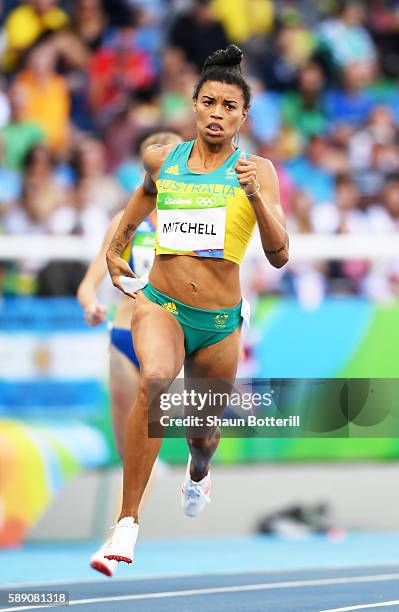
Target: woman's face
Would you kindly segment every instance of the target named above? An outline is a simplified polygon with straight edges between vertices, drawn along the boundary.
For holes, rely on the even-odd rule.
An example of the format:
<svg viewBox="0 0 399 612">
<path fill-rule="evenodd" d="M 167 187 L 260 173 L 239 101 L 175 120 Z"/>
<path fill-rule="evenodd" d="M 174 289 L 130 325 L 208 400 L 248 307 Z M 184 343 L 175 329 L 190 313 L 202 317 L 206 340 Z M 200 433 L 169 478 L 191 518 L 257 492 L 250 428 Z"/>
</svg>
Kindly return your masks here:
<svg viewBox="0 0 399 612">
<path fill-rule="evenodd" d="M 198 133 L 207 144 L 212 145 L 221 145 L 232 140 L 247 117 L 248 111 L 244 106 L 244 99 L 242 90 L 239 86 L 216 81 L 206 81 L 202 86 L 193 107 L 196 114 L 196 125 Z"/>
<path fill-rule="evenodd" d="M 44 145 L 38 145 L 33 148 L 31 155 L 30 162 L 26 170 L 31 173 L 40 172 L 48 172 L 52 170 L 52 161 L 50 152 Z"/>
</svg>

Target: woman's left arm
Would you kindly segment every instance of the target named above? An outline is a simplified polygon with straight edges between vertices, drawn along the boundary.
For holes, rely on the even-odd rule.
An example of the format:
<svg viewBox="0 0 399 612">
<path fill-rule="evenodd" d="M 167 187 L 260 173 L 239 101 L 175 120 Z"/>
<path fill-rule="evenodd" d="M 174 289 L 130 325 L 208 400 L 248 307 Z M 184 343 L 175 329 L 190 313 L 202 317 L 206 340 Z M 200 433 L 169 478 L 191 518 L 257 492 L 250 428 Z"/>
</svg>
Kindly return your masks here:
<svg viewBox="0 0 399 612">
<path fill-rule="evenodd" d="M 260 157 L 252 155 L 248 160 L 241 156 L 236 165 L 237 176 L 241 186 L 244 190 L 253 208 L 258 223 L 263 250 L 269 262 L 276 268 L 280 268 L 288 262 L 289 239 L 285 224 L 284 214 L 281 206 L 277 173 L 273 165 L 270 161 Z"/>
</svg>

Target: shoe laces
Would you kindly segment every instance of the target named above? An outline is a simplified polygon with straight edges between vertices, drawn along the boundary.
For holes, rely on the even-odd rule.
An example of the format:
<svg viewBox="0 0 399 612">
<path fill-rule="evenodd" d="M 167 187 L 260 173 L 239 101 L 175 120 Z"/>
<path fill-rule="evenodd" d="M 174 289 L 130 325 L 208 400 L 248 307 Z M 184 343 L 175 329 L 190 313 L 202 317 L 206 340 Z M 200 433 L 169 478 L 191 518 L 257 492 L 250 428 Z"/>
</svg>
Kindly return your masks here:
<svg viewBox="0 0 399 612">
<path fill-rule="evenodd" d="M 206 494 L 202 486 L 195 482 L 191 481 L 190 486 L 186 488 L 185 495 L 189 502 L 195 502 L 200 498 L 204 498 L 209 504 L 211 501 L 208 494 Z"/>
<path fill-rule="evenodd" d="M 125 543 L 131 536 L 135 536 L 137 528 L 136 523 L 133 525 L 126 525 L 122 524 L 122 525 L 117 524 L 110 527 L 109 529 L 116 529 L 110 538 L 109 543 L 120 545 L 118 544 Z"/>
</svg>

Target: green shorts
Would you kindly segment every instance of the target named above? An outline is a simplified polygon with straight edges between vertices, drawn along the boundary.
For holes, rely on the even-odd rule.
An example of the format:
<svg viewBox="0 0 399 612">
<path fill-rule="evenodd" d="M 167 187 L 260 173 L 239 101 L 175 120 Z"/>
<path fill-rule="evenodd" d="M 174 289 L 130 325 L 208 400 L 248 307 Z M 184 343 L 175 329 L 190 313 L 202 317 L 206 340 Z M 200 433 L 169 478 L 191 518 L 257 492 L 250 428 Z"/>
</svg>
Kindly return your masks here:
<svg viewBox="0 0 399 612">
<path fill-rule="evenodd" d="M 240 326 L 243 319 L 241 315 L 241 301 L 235 308 L 220 310 L 207 310 L 193 307 L 185 304 L 160 292 L 149 283 L 142 290 L 148 299 L 164 308 L 174 315 L 181 326 L 184 333 L 184 337 L 186 356 L 200 349 L 218 342 L 227 336 Z"/>
</svg>

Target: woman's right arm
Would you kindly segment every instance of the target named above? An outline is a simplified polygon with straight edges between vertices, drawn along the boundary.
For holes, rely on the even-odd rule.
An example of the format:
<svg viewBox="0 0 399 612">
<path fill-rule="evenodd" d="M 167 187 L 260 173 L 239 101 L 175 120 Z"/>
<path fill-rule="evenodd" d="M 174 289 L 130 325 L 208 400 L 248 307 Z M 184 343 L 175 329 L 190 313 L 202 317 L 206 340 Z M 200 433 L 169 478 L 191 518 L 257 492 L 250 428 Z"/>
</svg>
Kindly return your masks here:
<svg viewBox="0 0 399 612">
<path fill-rule="evenodd" d="M 157 190 L 155 182 L 163 163 L 170 151 L 176 145 L 154 145 L 147 148 L 143 155 L 143 162 L 146 172 L 143 184 L 134 192 L 130 199 L 106 253 L 106 259 L 109 272 L 114 286 L 123 291 L 119 278 L 122 276 L 136 277 L 126 262 L 122 259 L 121 254 L 128 243 L 131 239 L 140 223 L 146 218 L 155 207 Z"/>
</svg>

